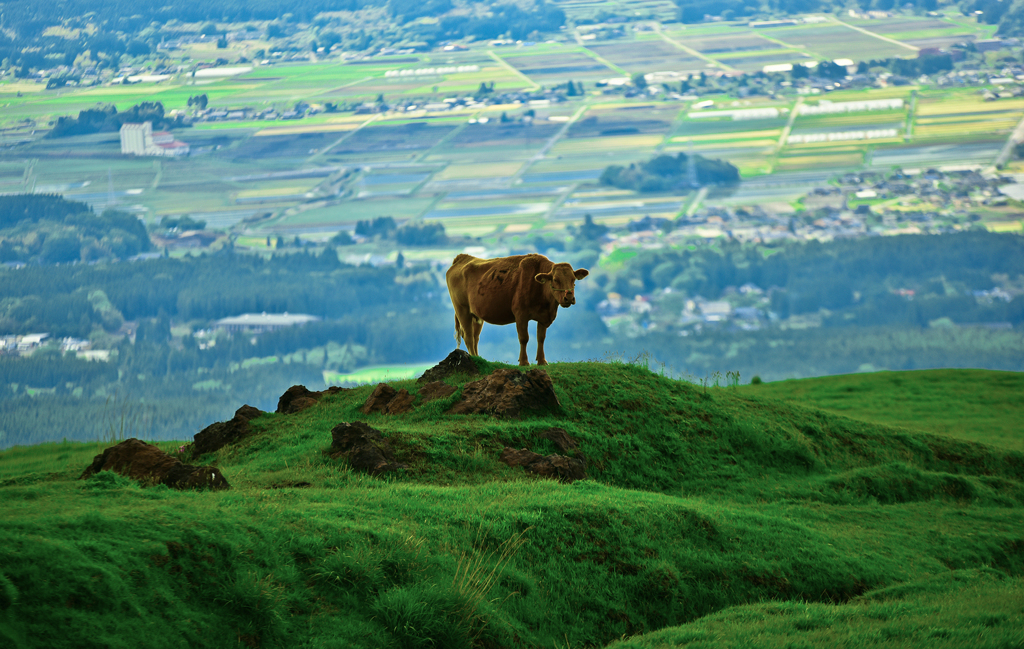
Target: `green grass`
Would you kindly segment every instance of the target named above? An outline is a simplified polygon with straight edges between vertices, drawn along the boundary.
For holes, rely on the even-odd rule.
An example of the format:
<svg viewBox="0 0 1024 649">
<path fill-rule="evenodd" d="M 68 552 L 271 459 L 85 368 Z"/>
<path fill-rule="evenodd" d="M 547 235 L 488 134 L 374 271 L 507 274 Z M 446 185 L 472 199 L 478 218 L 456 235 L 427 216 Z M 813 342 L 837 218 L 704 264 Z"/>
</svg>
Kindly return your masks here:
<svg viewBox="0 0 1024 649">
<path fill-rule="evenodd" d="M 1024 374 L 978 370 L 923 370 L 903 372 L 883 372 L 775 382 L 742 387 L 740 392 L 808 405 L 869 422 L 933 433 L 1024 452 L 1024 433 L 1015 415 L 1019 412 L 1020 396 L 1024 391 Z"/>
<path fill-rule="evenodd" d="M 692 623 L 610 644 L 609 649 L 646 649 L 679 647 L 731 649 L 741 647 L 825 647 L 842 648 L 923 646 L 956 649 L 964 647 L 980 648 L 1017 647 L 1024 641 L 1024 580 L 972 569 L 954 571 L 892 589 L 886 589 L 841 605 L 790 602 L 758 604 L 731 609 Z"/>
<path fill-rule="evenodd" d="M 296 415 L 266 414 L 253 421 L 254 436 L 197 460 L 222 469 L 233 489 L 212 494 L 143 486 L 109 472 L 77 480 L 100 445 L 64 444 L 10 449 L 0 454 L 0 638 L 12 647 L 223 646 L 384 647 L 600 647 L 627 637 L 615 647 L 738 646 L 1019 646 L 1024 560 L 1020 513 L 1024 500 L 1024 454 L 991 446 L 872 423 L 782 401 L 769 384 L 741 388 L 707 388 L 658 376 L 644 367 L 619 363 L 556 363 L 547 367 L 563 410 L 514 420 L 444 414 L 460 394 L 418 406 L 408 415 L 363 415 L 359 410 L 373 386 L 343 391 Z M 334 425 L 360 419 L 381 430 L 408 471 L 372 479 L 325 455 Z M 556 425 L 577 439 L 591 479 L 570 485 L 540 479 L 496 461 L 506 445 L 548 454 L 558 450 L 538 435 Z M 924 403 L 955 393 L 958 377 L 940 376 L 906 398 Z M 1013 390 L 1002 372 L 975 375 L 973 395 L 996 383 Z M 1020 420 L 1020 406 L 996 410 L 1003 427 Z M 870 391 L 859 393 L 863 410 L 878 409 Z M 415 381 L 392 381 L 416 395 Z M 477 360 L 485 373 L 501 365 Z M 469 378 L 445 379 L 459 387 Z"/>
<path fill-rule="evenodd" d="M 324 371 L 325 382 L 334 385 L 347 383 L 366 384 L 374 384 L 390 380 L 401 380 L 415 378 L 431 367 L 431 364 L 412 364 L 408 365 L 388 365 L 364 367 L 349 373 L 331 372 Z"/>
</svg>

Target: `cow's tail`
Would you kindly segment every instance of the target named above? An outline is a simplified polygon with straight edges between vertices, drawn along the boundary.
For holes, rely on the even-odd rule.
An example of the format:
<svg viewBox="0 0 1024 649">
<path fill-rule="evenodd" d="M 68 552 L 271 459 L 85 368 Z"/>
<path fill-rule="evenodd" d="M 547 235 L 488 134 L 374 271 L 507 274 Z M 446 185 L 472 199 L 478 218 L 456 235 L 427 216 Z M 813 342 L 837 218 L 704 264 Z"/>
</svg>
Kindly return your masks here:
<svg viewBox="0 0 1024 649">
<path fill-rule="evenodd" d="M 456 314 L 455 319 L 455 332 L 454 336 L 456 341 L 456 349 L 460 349 L 462 340 L 464 336 L 463 335 L 458 317 Z M 468 341 L 467 346 L 468 348 Z"/>
</svg>

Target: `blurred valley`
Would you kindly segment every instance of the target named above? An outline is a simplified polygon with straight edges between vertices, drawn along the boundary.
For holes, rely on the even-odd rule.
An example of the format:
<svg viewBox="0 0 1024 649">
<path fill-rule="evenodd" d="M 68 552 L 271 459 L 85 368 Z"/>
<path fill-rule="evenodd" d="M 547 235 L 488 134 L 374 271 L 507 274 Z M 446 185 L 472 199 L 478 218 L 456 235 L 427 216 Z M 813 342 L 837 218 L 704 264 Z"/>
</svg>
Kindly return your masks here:
<svg viewBox="0 0 1024 649">
<path fill-rule="evenodd" d="M 950 367 L 1024 371 L 1024 10 L 1019 2 L 884 4 L 697 2 L 690 1 L 478 3 L 440 1 L 425 3 L 190 3 L 126 15 L 116 2 L 39 3 L 5 9 L 0 59 L 0 448 L 66 439 L 184 439 L 246 402 L 268 411 L 293 383 L 315 389 L 415 376 L 454 348 L 453 318 L 443 274 L 458 253 L 489 257 L 536 252 L 592 271 L 548 333 L 548 360 L 622 360 L 705 385 L 877 371 Z M 489 360 L 512 362 L 519 352 L 513 327 L 484 326 L 480 351 Z"/>
</svg>

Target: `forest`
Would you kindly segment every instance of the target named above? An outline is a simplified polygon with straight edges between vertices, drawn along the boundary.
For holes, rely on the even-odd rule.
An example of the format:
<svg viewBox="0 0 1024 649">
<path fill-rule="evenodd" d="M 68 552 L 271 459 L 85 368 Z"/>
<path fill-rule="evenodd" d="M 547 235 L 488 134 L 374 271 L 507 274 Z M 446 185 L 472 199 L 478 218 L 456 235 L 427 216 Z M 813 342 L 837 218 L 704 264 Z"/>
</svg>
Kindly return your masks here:
<svg viewBox="0 0 1024 649">
<path fill-rule="evenodd" d="M 43 1 L 38 2 L 7 3 L 4 7 L 4 30 L 0 31 L 0 60 L 7 60 L 21 77 L 56 64 L 70 65 L 85 51 L 101 66 L 116 65 L 121 56 L 151 53 L 165 34 L 155 28 L 170 22 L 189 23 L 209 22 L 218 30 L 217 23 L 239 23 L 247 21 L 272 21 L 266 29 L 269 39 L 288 35 L 299 24 L 310 24 L 322 12 L 354 11 L 364 8 L 383 8 L 390 22 L 403 26 L 404 35 L 428 45 L 442 39 L 455 39 L 471 36 L 483 39 L 509 35 L 514 38 L 526 38 L 531 34 L 558 30 L 565 22 L 564 11 L 541 0 L 529 4 L 502 2 L 475 3 L 488 9 L 467 11 L 448 0 L 415 3 L 407 0 L 302 0 L 285 4 L 263 0 L 248 1 L 222 0 L 211 2 L 188 0 L 171 4 L 159 2 L 124 2 L 120 0 L 73 0 L 66 2 Z M 360 37 L 346 41 L 346 47 L 359 50 L 382 43 L 360 30 Z M 77 37 L 68 38 L 43 35 L 46 29 L 56 25 L 81 31 Z M 325 32 L 321 39 L 330 44 L 342 39 L 333 32 Z M 437 22 L 413 22 L 424 15 L 439 18 Z"/>
<path fill-rule="evenodd" d="M 54 264 L 96 261 L 102 259 L 125 259 L 151 249 L 149 235 L 141 221 L 133 215 L 118 211 L 109 210 L 99 215 L 94 214 L 91 207 L 85 203 L 67 200 L 57 195 L 36 194 L 32 195 L 15 194 L 0 196 L 0 262 L 18 262 L 38 264 Z M 2 293 L 4 297 L 14 297 L 13 293 Z"/>
<path fill-rule="evenodd" d="M 191 122 L 185 122 L 180 115 L 173 119 L 166 118 L 164 108 L 161 102 L 144 102 L 119 113 L 115 106 L 111 104 L 80 111 L 78 117 L 64 116 L 59 117 L 54 127 L 45 137 L 50 139 L 103 132 L 118 132 L 124 123 L 134 123 L 151 122 L 152 128 L 156 131 L 188 126 Z"/>
</svg>

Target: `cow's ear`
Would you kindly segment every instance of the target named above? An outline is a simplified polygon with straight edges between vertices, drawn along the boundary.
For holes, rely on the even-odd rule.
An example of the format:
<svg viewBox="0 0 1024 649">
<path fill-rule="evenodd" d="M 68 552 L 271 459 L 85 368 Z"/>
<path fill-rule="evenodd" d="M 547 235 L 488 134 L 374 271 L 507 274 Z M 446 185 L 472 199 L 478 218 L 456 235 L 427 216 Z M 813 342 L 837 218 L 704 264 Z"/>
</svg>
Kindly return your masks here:
<svg viewBox="0 0 1024 649">
<path fill-rule="evenodd" d="M 540 283 L 544 284 L 552 280 L 553 273 L 540 273 L 535 276 L 535 280 Z"/>
<path fill-rule="evenodd" d="M 577 280 L 581 280 L 589 275 L 589 271 L 586 269 L 576 269 L 574 272 L 574 276 Z"/>
</svg>

